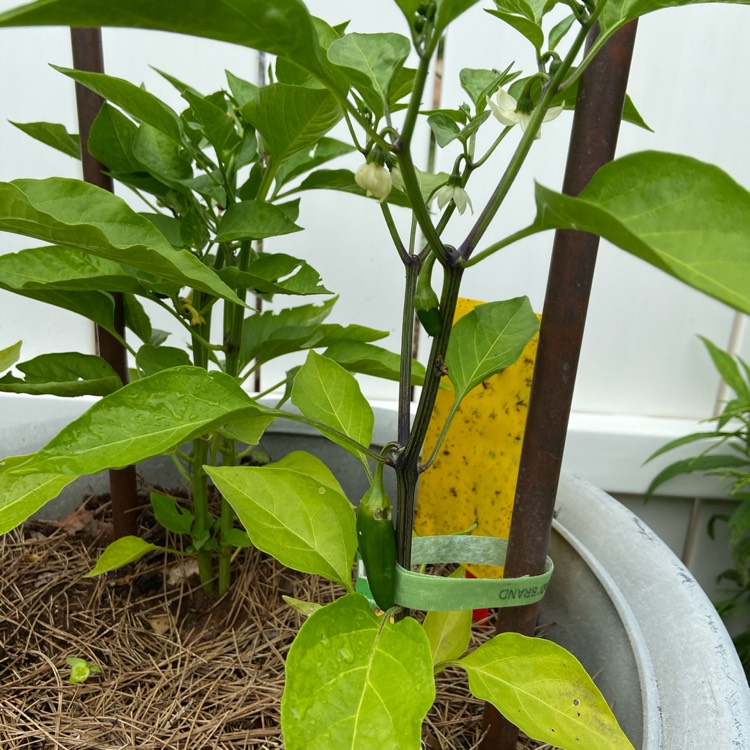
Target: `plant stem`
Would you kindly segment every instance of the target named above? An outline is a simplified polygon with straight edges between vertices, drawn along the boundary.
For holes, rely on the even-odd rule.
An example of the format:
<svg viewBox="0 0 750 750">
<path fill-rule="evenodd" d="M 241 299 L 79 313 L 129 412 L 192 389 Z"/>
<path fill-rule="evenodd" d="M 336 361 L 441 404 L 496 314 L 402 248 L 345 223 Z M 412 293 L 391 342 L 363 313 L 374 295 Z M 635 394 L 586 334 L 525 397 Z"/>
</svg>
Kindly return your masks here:
<svg viewBox="0 0 750 750">
<path fill-rule="evenodd" d="M 220 521 L 219 558 L 219 594 L 222 595 L 228 591 L 231 583 L 231 564 L 233 547 L 224 541 L 234 522 L 234 514 L 230 505 L 222 498 Z M 224 466 L 235 466 L 237 462 L 237 452 L 235 440 L 222 441 L 222 461 Z"/>
<path fill-rule="evenodd" d="M 208 445 L 205 439 L 199 438 L 193 439 L 192 462 L 192 480 L 191 485 L 194 519 L 193 535 L 197 537 L 210 530 L 211 522 L 208 504 L 208 477 L 203 468 L 208 456 Z M 192 338 L 193 360 L 195 366 L 207 369 L 208 363 L 208 349 L 203 345 L 210 335 L 210 308 L 205 317 L 205 322 L 195 327 L 195 332 Z M 200 579 L 204 590 L 211 591 L 213 587 L 213 567 L 210 552 L 201 549 L 197 551 L 196 557 L 198 562 Z M 196 308 L 201 309 L 204 303 L 203 293 L 194 290 L 193 302 Z"/>
<path fill-rule="evenodd" d="M 414 303 L 417 281 L 421 264 L 415 256 L 407 255 L 405 261 L 405 288 L 402 321 L 398 405 L 398 445 L 406 445 L 409 438 L 411 419 L 411 403 L 412 391 L 411 384 L 413 340 L 414 336 Z"/>
<path fill-rule="evenodd" d="M 440 304 L 441 320 L 442 325 L 440 333 L 433 340 L 426 370 L 425 380 L 409 438 L 395 462 L 398 492 L 397 517 L 397 554 L 399 564 L 407 568 L 411 566 L 411 545 L 420 455 L 433 410 L 443 371 L 442 365 L 447 349 L 463 271 L 462 267 L 456 264 L 456 256 L 453 255 L 453 264 L 445 268 Z"/>
</svg>

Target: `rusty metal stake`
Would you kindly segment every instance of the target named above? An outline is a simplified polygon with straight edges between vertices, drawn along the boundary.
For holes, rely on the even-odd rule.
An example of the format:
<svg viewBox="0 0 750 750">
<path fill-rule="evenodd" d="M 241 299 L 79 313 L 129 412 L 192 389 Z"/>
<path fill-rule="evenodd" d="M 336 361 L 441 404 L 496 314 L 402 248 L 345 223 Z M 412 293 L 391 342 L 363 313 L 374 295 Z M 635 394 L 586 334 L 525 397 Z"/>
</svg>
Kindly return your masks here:
<svg viewBox="0 0 750 750">
<path fill-rule="evenodd" d="M 556 231 L 545 300 L 525 438 L 522 451 L 505 571 L 507 576 L 537 575 L 543 572 L 548 545 L 578 362 L 599 241 L 599 236 L 571 230 Z M 636 32 L 636 22 L 632 22 L 613 36 L 581 77 L 563 186 L 563 193 L 575 196 L 586 186 L 595 172 L 614 157 Z M 486 733 L 480 750 L 514 750 L 519 730 L 488 703 L 484 717 Z M 537 622 L 537 606 L 531 606 L 499 609 L 496 621 L 496 633 L 516 632 L 532 636 Z M 589 46 L 595 38 L 595 29 L 587 41 Z"/>
<path fill-rule="evenodd" d="M 75 84 L 83 173 L 84 180 L 113 193 L 112 178 L 104 173 L 104 166 L 90 155 L 88 149 L 88 139 L 91 125 L 102 106 L 103 99 L 80 84 Z M 135 467 L 109 471 L 114 537 L 137 534 L 137 504 Z M 103 72 L 103 59 L 101 29 L 95 28 L 71 28 L 71 38 L 74 68 L 82 71 Z M 129 381 L 126 349 L 110 332 L 100 326 L 96 326 L 97 351 L 118 374 L 125 385 Z M 121 293 L 112 293 L 115 303 L 114 317 L 116 330 L 121 337 L 125 337 L 124 309 Z"/>
</svg>

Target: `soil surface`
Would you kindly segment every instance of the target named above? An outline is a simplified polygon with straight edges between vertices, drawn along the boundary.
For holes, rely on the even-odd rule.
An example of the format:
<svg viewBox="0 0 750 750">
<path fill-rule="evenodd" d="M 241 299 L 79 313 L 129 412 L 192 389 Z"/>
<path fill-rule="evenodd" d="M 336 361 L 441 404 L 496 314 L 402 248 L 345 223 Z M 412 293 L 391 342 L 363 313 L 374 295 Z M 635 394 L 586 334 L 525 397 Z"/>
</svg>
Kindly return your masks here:
<svg viewBox="0 0 750 750">
<path fill-rule="evenodd" d="M 85 749 L 90 750 L 181 750 L 262 748 L 267 750 L 284 747 L 278 721 L 284 682 L 284 657 L 304 618 L 284 602 L 282 595 L 326 603 L 343 592 L 322 579 L 290 571 L 255 549 L 240 550 L 234 565 L 235 579 L 231 592 L 222 598 L 201 591 L 193 564 L 157 552 L 119 571 L 95 578 L 84 578 L 111 537 L 107 503 L 95 500 L 56 523 L 29 523 L 0 539 L 0 749 L 5 750 Z M 481 736 L 482 703 L 470 697 L 464 675 L 450 669 L 438 676 L 438 698 L 424 725 L 424 739 L 428 750 L 466 750 L 476 748 Z M 69 656 L 101 666 L 101 673 L 93 673 L 84 683 L 70 684 Z M 153 543 L 177 545 L 177 540 L 166 539 L 147 513 L 142 514 L 141 535 Z M 522 738 L 518 749 L 542 748 Z M 488 638 L 489 628 L 477 627 L 477 639 Z"/>
</svg>

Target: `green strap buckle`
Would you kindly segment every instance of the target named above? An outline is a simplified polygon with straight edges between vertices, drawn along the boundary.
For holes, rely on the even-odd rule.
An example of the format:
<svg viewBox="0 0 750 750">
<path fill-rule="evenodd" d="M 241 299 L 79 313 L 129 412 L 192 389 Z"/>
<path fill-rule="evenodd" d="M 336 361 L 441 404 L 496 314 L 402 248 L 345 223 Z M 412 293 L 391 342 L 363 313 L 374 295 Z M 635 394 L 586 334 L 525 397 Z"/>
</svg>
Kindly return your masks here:
<svg viewBox="0 0 750 750">
<path fill-rule="evenodd" d="M 543 597 L 554 569 L 553 561 L 547 556 L 544 571 L 541 575 L 494 579 L 479 578 L 469 579 L 443 577 L 413 572 L 397 565 L 395 603 L 403 608 L 427 611 L 453 611 L 528 605 L 540 601 Z M 461 535 L 445 535 L 446 536 L 414 537 L 412 545 L 412 562 L 416 565 L 438 563 L 467 563 L 498 566 L 505 565 L 508 540 L 492 537 Z"/>
</svg>

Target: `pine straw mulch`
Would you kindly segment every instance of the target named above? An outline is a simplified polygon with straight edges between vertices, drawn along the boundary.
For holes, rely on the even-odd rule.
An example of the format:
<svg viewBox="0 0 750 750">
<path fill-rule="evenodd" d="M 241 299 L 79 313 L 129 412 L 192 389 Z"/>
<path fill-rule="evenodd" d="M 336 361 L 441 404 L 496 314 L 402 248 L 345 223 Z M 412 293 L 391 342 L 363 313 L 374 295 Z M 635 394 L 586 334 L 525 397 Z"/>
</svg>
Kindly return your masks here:
<svg viewBox="0 0 750 750">
<path fill-rule="evenodd" d="M 285 594 L 303 600 L 328 602 L 340 593 L 332 583 L 288 570 L 256 550 L 243 550 L 236 561 L 232 592 L 221 599 L 203 594 L 194 576 L 173 559 L 155 553 L 118 572 L 95 578 L 83 578 L 108 540 L 107 504 L 90 510 L 85 507 L 56 523 L 30 523 L 0 539 L 0 749 L 5 750 L 117 750 L 127 748 L 142 750 L 240 750 L 246 748 L 269 750 L 283 747 L 279 724 L 280 701 L 284 684 L 284 657 L 303 618 L 280 598 Z M 481 735 L 482 704 L 469 695 L 464 677 L 453 669 L 438 676 L 438 698 L 425 723 L 424 736 L 429 750 L 462 750 L 476 747 Z M 69 684 L 68 657 L 80 657 L 103 668 L 82 684 Z M 142 529 L 149 541 L 160 542 L 154 527 Z M 538 746 L 524 739 L 517 747 L 527 749 Z"/>
</svg>

